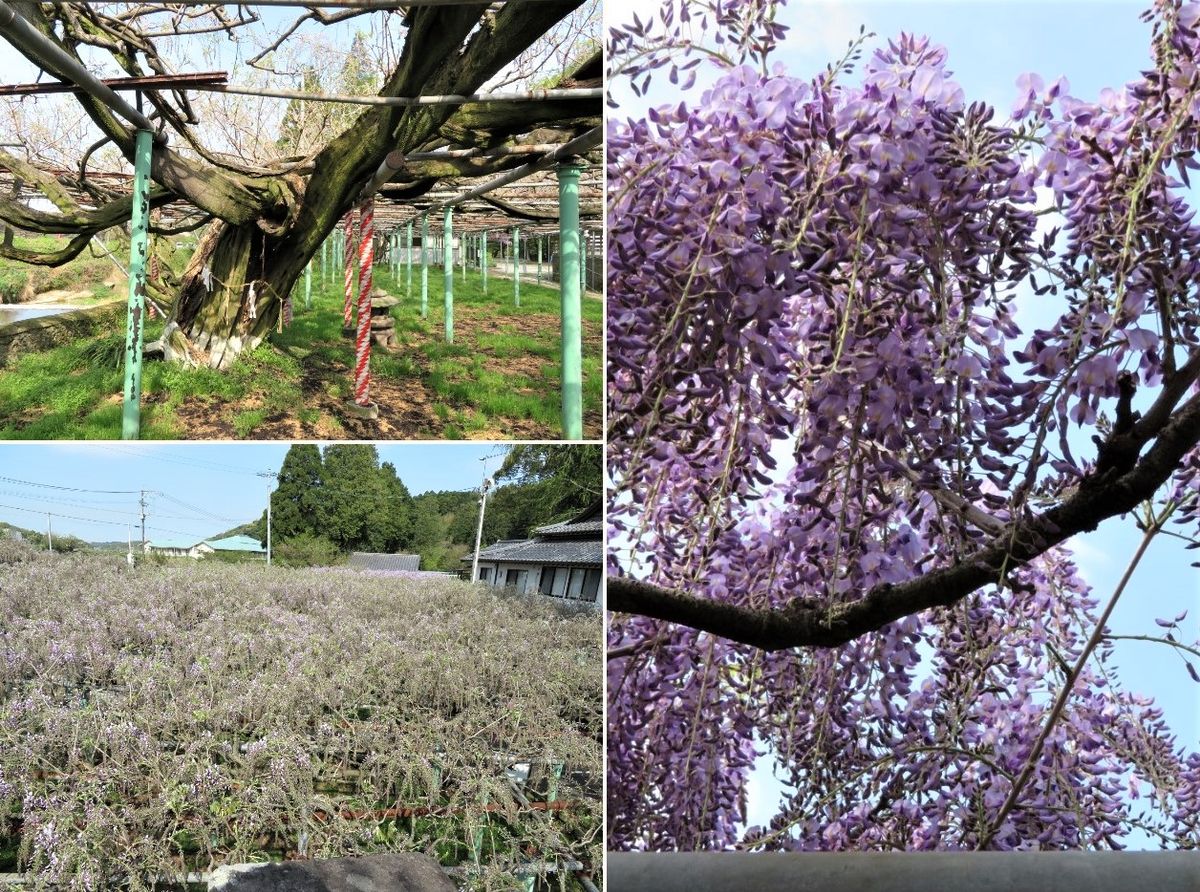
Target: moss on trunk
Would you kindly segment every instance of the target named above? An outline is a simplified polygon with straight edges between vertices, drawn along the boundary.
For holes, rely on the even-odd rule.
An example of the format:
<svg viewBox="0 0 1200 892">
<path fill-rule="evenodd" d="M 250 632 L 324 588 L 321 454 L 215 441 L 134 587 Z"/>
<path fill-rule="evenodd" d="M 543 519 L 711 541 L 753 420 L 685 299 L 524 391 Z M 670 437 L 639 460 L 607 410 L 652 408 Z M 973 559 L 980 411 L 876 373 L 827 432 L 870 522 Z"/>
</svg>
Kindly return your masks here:
<svg viewBox="0 0 1200 892">
<path fill-rule="evenodd" d="M 289 293 L 306 260 L 300 258 L 293 244 L 269 237 L 254 225 L 235 226 L 224 222 L 214 222 L 202 236 L 182 278 L 179 295 L 171 321 L 173 325 L 164 353 L 169 360 L 208 365 L 220 369 L 227 368 L 243 350 L 255 348 L 278 325 L 283 298 Z"/>
</svg>

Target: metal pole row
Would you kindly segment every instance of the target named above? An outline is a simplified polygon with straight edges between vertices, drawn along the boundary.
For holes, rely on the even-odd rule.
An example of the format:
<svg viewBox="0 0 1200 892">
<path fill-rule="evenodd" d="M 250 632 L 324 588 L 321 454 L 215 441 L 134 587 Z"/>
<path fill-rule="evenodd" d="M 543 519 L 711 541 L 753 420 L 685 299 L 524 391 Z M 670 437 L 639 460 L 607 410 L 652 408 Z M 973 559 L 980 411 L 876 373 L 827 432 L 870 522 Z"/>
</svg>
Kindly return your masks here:
<svg viewBox="0 0 1200 892">
<path fill-rule="evenodd" d="M 444 105 L 457 105 L 488 102 L 501 103 L 555 101 L 590 99 L 603 99 L 603 88 L 548 89 L 518 93 L 452 94 L 434 94 L 411 97 L 366 96 L 346 94 L 320 94 L 301 91 L 263 88 L 211 83 L 190 85 L 185 88 L 190 91 L 201 91 L 305 101 L 373 106 L 409 107 Z"/>
<path fill-rule="evenodd" d="M 560 197 L 560 264 L 562 411 L 563 435 L 568 440 L 582 439 L 582 333 L 580 279 L 579 196 L 578 183 L 583 164 L 569 162 L 558 165 Z"/>
<path fill-rule="evenodd" d="M 446 206 L 444 210 L 443 233 L 443 270 L 444 292 L 444 319 L 445 339 L 446 343 L 453 343 L 453 252 L 452 229 L 452 208 Z"/>
</svg>

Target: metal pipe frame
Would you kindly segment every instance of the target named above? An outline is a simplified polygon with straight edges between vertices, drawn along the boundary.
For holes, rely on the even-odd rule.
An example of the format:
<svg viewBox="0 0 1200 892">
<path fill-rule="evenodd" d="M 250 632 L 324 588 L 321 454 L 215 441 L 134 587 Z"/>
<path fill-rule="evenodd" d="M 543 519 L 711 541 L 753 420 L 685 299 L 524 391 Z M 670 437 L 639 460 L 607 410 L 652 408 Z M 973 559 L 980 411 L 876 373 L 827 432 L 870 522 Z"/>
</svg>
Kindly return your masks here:
<svg viewBox="0 0 1200 892">
<path fill-rule="evenodd" d="M 604 94 L 602 88 L 549 89 L 517 93 L 464 94 L 435 94 L 412 97 L 359 96 L 346 94 L 317 94 L 300 91 L 245 87 L 223 84 L 197 84 L 186 88 L 190 90 L 214 92 L 263 97 L 319 102 L 377 106 L 395 106 L 404 107 L 446 105 L 459 105 L 471 103 L 494 102 L 509 103 L 513 102 L 554 101 L 578 99 L 602 99 Z"/>
<path fill-rule="evenodd" d="M 561 160 L 583 154 L 600 145 L 603 138 L 603 128 L 598 126 L 560 146 L 554 151 L 535 161 L 522 165 L 480 185 L 442 202 L 436 203 L 424 209 L 422 213 L 430 213 L 457 205 L 529 176 L 534 173 L 548 169 Z"/>
<path fill-rule="evenodd" d="M 4 0 L 0 0 L 0 34 L 16 48 L 31 57 L 45 71 L 57 77 L 64 77 L 77 85 L 85 92 L 117 113 L 137 129 L 153 133 L 154 125 L 147 117 L 123 99 L 112 89 L 105 85 L 80 63 L 38 31 Z M 154 140 L 165 143 L 165 136 L 156 133 Z"/>
<path fill-rule="evenodd" d="M 1014 892 L 1018 890 L 1053 890 L 1057 892 L 1125 892 L 1132 889 L 1152 889 L 1156 892 L 1194 892 L 1200 888 L 1200 851 L 1139 852 L 1009 852 L 767 853 L 745 852 L 674 853 L 608 853 L 607 888 L 615 892 L 733 892 L 748 889 L 764 892 L 925 892 L 932 890 L 969 890 L 973 892 Z"/>
</svg>

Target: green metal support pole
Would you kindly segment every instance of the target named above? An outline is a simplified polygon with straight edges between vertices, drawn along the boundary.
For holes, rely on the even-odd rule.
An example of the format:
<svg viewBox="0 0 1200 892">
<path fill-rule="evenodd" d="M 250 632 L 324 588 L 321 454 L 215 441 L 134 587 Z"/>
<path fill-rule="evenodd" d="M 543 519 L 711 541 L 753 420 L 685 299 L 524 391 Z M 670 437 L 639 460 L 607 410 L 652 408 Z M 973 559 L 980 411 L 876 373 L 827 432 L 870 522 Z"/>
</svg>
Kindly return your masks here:
<svg viewBox="0 0 1200 892">
<path fill-rule="evenodd" d="M 306 310 L 311 308 L 312 271 L 312 260 L 305 267 L 305 304 Z"/>
<path fill-rule="evenodd" d="M 422 216 L 421 272 L 421 318 L 428 318 L 428 256 L 427 247 L 429 240 L 429 233 L 428 214 Z"/>
<path fill-rule="evenodd" d="M 588 249 L 587 238 L 587 231 L 581 227 L 580 232 L 580 243 L 581 247 L 580 254 L 580 269 L 581 291 L 586 293 L 587 287 L 587 253 Z"/>
<path fill-rule="evenodd" d="M 444 287 L 444 305 L 445 339 L 446 343 L 453 343 L 453 273 L 452 207 L 445 207 L 444 212 L 443 237 Z"/>
<path fill-rule="evenodd" d="M 406 226 L 407 249 L 406 256 L 407 265 L 406 288 L 406 297 L 412 298 L 412 260 L 413 238 L 413 230 L 412 223 L 410 220 Z"/>
<path fill-rule="evenodd" d="M 144 336 L 144 306 L 147 256 L 148 252 L 149 184 L 152 144 L 152 133 L 147 130 L 138 130 L 135 137 L 133 198 L 131 224 L 131 240 L 125 354 L 122 429 L 122 439 L 138 439 L 140 431 L 140 409 Z"/>
<path fill-rule="evenodd" d="M 537 242 L 537 281 L 540 286 L 542 279 L 543 247 L 544 237 L 538 237 Z"/>
<path fill-rule="evenodd" d="M 558 166 L 560 217 L 560 273 L 562 384 L 562 420 L 565 439 L 574 440 L 582 439 L 582 346 L 579 205 L 579 179 L 584 166 L 577 162 L 562 162 Z"/>
<path fill-rule="evenodd" d="M 520 236 L 519 231 L 519 227 L 513 226 L 513 252 L 514 274 L 514 296 L 515 306 L 520 307 L 520 267 L 519 244 Z"/>
<path fill-rule="evenodd" d="M 483 293 L 485 297 L 487 296 L 488 284 L 487 266 L 488 258 L 487 237 L 488 231 L 484 228 L 482 238 L 482 243 L 483 247 L 481 256 L 482 270 Z"/>
<path fill-rule="evenodd" d="M 466 278 L 466 252 L 467 238 L 465 234 L 460 237 L 460 262 L 462 282 L 465 284 Z"/>
</svg>

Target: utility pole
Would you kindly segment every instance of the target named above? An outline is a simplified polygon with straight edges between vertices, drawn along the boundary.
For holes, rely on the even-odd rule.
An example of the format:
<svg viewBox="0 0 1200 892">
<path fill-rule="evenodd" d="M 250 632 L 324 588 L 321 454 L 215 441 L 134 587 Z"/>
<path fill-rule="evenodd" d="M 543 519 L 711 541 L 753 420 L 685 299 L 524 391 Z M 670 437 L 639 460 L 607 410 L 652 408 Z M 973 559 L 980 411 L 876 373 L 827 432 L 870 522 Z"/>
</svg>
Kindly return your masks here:
<svg viewBox="0 0 1200 892">
<path fill-rule="evenodd" d="M 485 477 L 481 489 L 480 509 L 479 513 L 473 558 L 471 583 L 478 581 L 478 569 L 482 530 L 486 506 L 487 494 L 494 481 L 492 477 Z"/>
<path fill-rule="evenodd" d="M 141 529 L 141 544 L 143 555 L 146 551 L 146 497 L 146 491 L 141 489 L 139 503 L 140 507 Z"/>
<path fill-rule="evenodd" d="M 272 562 L 272 550 L 271 527 L 272 520 L 271 497 L 271 482 L 277 478 L 277 473 L 268 471 L 269 472 L 258 472 L 257 476 L 267 479 L 267 508 L 266 510 L 267 522 L 266 550 L 267 548 L 266 560 L 267 566 L 270 567 Z"/>
</svg>

